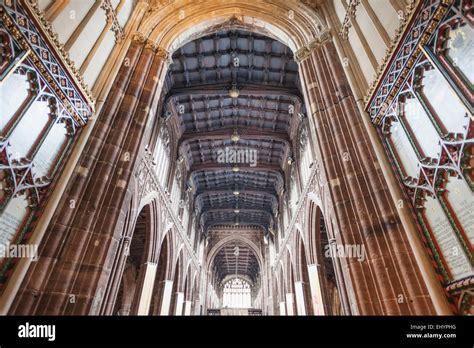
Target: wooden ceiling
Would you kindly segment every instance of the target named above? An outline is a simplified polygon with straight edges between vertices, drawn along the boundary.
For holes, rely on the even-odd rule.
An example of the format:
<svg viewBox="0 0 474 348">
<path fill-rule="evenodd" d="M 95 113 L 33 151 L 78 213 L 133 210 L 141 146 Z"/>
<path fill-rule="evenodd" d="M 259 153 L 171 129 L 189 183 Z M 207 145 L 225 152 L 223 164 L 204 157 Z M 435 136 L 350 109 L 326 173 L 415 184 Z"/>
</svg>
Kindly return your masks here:
<svg viewBox="0 0 474 348">
<path fill-rule="evenodd" d="M 245 244 L 239 241 L 234 241 L 223 246 L 214 258 L 214 269 L 216 273 L 218 282 L 222 282 L 227 276 L 232 275 L 238 276 L 241 275 L 247 276 L 255 284 L 260 274 L 260 267 L 255 253 Z"/>
<path fill-rule="evenodd" d="M 305 111 L 301 92 L 297 65 L 289 48 L 274 39 L 241 30 L 224 30 L 189 42 L 174 53 L 170 71 L 166 83 L 168 92 L 164 100 L 164 115 L 176 134 L 177 157 L 183 160 L 186 172 L 185 179 L 188 185 L 193 188 L 194 206 L 198 220 L 205 230 L 214 225 L 258 225 L 266 229 L 276 224 L 275 216 L 279 209 L 279 194 L 287 187 L 288 158 L 293 152 L 293 141 L 299 125 L 300 117 Z M 235 151 L 250 151 L 256 155 L 256 163 L 234 163 L 218 158 L 226 148 Z M 233 88 L 238 90 L 238 95 L 231 96 L 229 91 Z"/>
</svg>

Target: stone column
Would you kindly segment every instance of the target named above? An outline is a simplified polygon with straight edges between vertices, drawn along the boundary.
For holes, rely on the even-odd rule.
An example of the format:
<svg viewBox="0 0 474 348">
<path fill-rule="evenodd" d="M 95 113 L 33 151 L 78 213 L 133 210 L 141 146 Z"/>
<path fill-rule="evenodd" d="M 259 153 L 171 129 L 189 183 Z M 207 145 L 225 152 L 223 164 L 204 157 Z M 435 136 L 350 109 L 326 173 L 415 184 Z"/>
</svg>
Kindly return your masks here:
<svg viewBox="0 0 474 348">
<path fill-rule="evenodd" d="M 184 315 L 186 316 L 190 316 L 191 314 L 192 305 L 192 301 L 185 301 L 184 304 Z"/>
<path fill-rule="evenodd" d="M 285 316 L 286 314 L 286 306 L 285 302 L 280 302 L 279 305 L 280 310 L 280 314 L 281 316 Z"/>
<path fill-rule="evenodd" d="M 296 302 L 297 314 L 300 315 L 306 315 L 305 300 L 304 298 L 303 283 L 302 281 L 298 281 L 296 282 L 295 283 L 295 292 Z"/>
<path fill-rule="evenodd" d="M 359 111 L 333 43 L 329 37 L 323 37 L 297 53 L 310 117 L 310 122 L 314 125 L 318 156 L 327 181 L 327 188 L 334 208 L 335 226 L 344 244 L 352 246 L 363 245 L 366 251 L 367 259 L 359 262 L 356 258 L 348 259 L 346 269 L 351 281 L 346 283 L 352 284 L 359 313 L 367 315 L 409 315 L 434 314 L 433 306 L 410 247 L 396 208 L 392 200 L 371 143 L 364 128 L 362 116 Z M 405 299 L 401 304 L 397 300 L 401 296 Z"/>
<path fill-rule="evenodd" d="M 133 192 L 130 184 L 133 179 L 133 172 L 143 147 L 143 136 L 150 114 L 149 110 L 155 96 L 160 79 L 164 77 L 167 66 L 167 53 L 139 37 L 130 46 L 124 62 L 118 73 L 115 84 L 109 94 L 62 199 L 40 246 L 38 262 L 31 266 L 10 310 L 10 314 L 58 315 L 110 314 L 121 277 L 115 277 L 115 284 L 111 286 L 110 281 L 115 271 L 122 268 L 116 261 L 118 248 L 123 237 L 125 219 Z M 77 301 L 67 301 L 73 295 Z"/>
<path fill-rule="evenodd" d="M 141 290 L 139 301 L 137 315 L 147 315 L 149 314 L 151 299 L 153 294 L 153 290 L 156 276 L 157 264 L 149 262 L 144 265 L 145 269 L 145 274 Z"/>
<path fill-rule="evenodd" d="M 308 270 L 308 274 L 310 286 L 311 296 L 314 311 L 314 315 L 323 315 L 325 314 L 320 282 L 319 279 L 319 265 L 313 264 L 315 265 L 307 265 Z"/>
<path fill-rule="evenodd" d="M 286 313 L 288 316 L 292 316 L 295 315 L 294 306 L 294 294 L 292 293 L 287 293 L 286 296 Z"/>
<path fill-rule="evenodd" d="M 169 280 L 168 280 L 164 282 L 163 295 L 162 301 L 161 304 L 160 315 L 169 315 L 170 308 L 171 304 L 172 291 L 173 287 L 173 281 Z"/>
<path fill-rule="evenodd" d="M 176 294 L 176 298 L 175 311 L 174 315 L 178 316 L 182 316 L 183 314 L 184 295 L 185 294 L 181 292 L 177 292 Z"/>
</svg>

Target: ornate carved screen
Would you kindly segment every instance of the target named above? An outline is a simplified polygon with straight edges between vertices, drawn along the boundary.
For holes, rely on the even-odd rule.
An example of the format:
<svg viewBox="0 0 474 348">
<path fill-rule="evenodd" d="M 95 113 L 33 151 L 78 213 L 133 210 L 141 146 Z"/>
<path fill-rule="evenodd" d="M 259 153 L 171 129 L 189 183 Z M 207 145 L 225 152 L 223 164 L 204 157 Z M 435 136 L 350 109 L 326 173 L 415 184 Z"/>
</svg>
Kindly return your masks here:
<svg viewBox="0 0 474 348">
<path fill-rule="evenodd" d="M 9 252 L 11 245 L 26 244 L 33 230 L 39 214 L 78 135 L 91 113 L 93 103 L 80 79 L 75 76 L 75 70 L 69 60 L 63 54 L 59 43 L 50 38 L 51 30 L 43 20 L 35 1 L 4 1 L 0 6 L 0 113 L 0 242 L 3 252 L 0 256 L 0 293 L 3 289 L 17 259 Z"/>
<path fill-rule="evenodd" d="M 469 0 L 425 0 L 420 2 L 378 82 L 368 99 L 367 110 L 376 125 L 390 159 L 411 204 L 424 240 L 451 300 L 461 312 L 471 312 L 472 292 L 474 282 L 473 259 L 474 223 L 473 167 L 474 161 L 473 92 L 474 70 L 473 60 L 474 50 L 474 15 L 473 2 Z"/>
</svg>

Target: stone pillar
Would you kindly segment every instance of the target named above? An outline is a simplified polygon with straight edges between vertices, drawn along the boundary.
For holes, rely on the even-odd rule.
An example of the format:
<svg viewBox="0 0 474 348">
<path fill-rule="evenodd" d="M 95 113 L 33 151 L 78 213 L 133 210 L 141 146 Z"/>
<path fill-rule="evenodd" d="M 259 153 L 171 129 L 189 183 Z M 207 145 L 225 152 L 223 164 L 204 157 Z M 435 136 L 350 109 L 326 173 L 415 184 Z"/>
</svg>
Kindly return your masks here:
<svg viewBox="0 0 474 348">
<path fill-rule="evenodd" d="M 184 304 L 184 315 L 186 316 L 190 316 L 191 314 L 192 305 L 192 301 L 185 301 Z"/>
<path fill-rule="evenodd" d="M 292 293 L 287 293 L 286 296 L 286 312 L 288 316 L 292 316 L 295 315 L 294 306 L 294 294 Z"/>
<path fill-rule="evenodd" d="M 296 282 L 295 283 L 295 292 L 296 302 L 297 314 L 300 315 L 306 315 L 305 300 L 304 298 L 303 283 L 302 281 L 298 281 Z"/>
<path fill-rule="evenodd" d="M 310 122 L 314 124 L 318 156 L 327 181 L 328 195 L 334 208 L 335 228 L 339 232 L 342 243 L 349 245 L 363 245 L 367 255 L 366 260 L 347 259 L 347 273 L 350 279 L 344 283 L 352 285 L 359 313 L 367 315 L 409 315 L 434 314 L 434 309 L 408 241 L 382 172 L 362 121 L 363 116 L 359 111 L 333 43 L 329 38 L 321 38 L 318 42 L 297 53 L 310 116 Z M 401 295 L 406 299 L 403 303 L 398 303 L 397 298 Z"/>
<path fill-rule="evenodd" d="M 177 292 L 176 294 L 176 298 L 175 311 L 174 315 L 178 316 L 182 316 L 183 314 L 184 295 L 185 294 L 181 292 Z"/>
<path fill-rule="evenodd" d="M 321 289 L 321 285 L 319 279 L 319 265 L 308 265 L 308 274 L 310 286 L 311 297 L 314 311 L 314 315 L 325 315 L 324 306 Z"/>
<path fill-rule="evenodd" d="M 172 293 L 173 285 L 173 281 L 169 280 L 164 281 L 163 296 L 161 304 L 160 315 L 169 315 Z"/>
<path fill-rule="evenodd" d="M 145 274 L 141 290 L 139 301 L 137 315 L 147 315 L 149 314 L 151 299 L 153 294 L 153 290 L 156 276 L 157 264 L 149 262 L 144 265 L 145 269 Z"/>
<path fill-rule="evenodd" d="M 286 306 L 285 302 L 280 302 L 279 305 L 280 310 L 280 314 L 281 316 L 285 316 L 286 314 Z"/>
<path fill-rule="evenodd" d="M 55 315 L 111 314 L 121 278 L 116 272 L 122 272 L 123 266 L 117 251 L 125 234 L 133 232 L 124 230 L 124 224 L 128 211 L 134 170 L 144 146 L 143 140 L 150 109 L 160 80 L 164 77 L 167 66 L 167 53 L 140 37 L 130 45 L 125 62 L 120 69 L 113 87 L 108 96 L 60 203 L 40 246 L 38 261 L 30 267 L 10 310 L 10 314 Z M 77 300 L 69 301 L 72 295 Z"/>
</svg>

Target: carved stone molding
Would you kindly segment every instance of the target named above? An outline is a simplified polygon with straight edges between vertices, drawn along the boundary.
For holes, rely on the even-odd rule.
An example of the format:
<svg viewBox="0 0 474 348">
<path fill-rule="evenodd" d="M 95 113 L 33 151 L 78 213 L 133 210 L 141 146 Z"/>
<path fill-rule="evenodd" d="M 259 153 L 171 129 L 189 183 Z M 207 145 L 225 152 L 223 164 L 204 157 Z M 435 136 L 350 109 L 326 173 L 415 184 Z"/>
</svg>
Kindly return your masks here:
<svg viewBox="0 0 474 348">
<path fill-rule="evenodd" d="M 89 104 L 93 107 L 95 104 L 95 100 L 88 86 L 85 82 L 80 72 L 76 67 L 68 52 L 60 41 L 58 35 L 50 23 L 46 18 L 45 13 L 40 8 L 38 4 L 38 0 L 26 0 L 24 2 L 32 13 L 36 21 L 40 26 L 49 42 L 55 50 L 58 56 L 86 98 Z M 9 1 L 6 1 L 7 6 Z"/>
<path fill-rule="evenodd" d="M 116 43 L 120 43 L 125 37 L 124 31 L 118 20 L 116 11 L 115 10 L 110 0 L 102 0 L 101 6 L 100 7 L 105 11 L 107 19 L 107 22 L 111 24 L 111 29 L 114 33 Z"/>
<path fill-rule="evenodd" d="M 352 22 L 354 19 L 355 21 L 357 8 L 360 3 L 360 0 L 350 0 L 350 1 L 347 8 L 345 17 L 342 24 L 339 34 L 343 39 L 347 39 L 349 31 L 352 26 Z"/>
<path fill-rule="evenodd" d="M 331 33 L 329 29 L 324 29 L 326 30 L 321 31 L 318 36 L 302 47 L 298 50 L 296 51 L 295 56 L 295 60 L 299 63 L 300 63 L 308 57 L 309 57 L 313 50 L 318 47 L 325 42 L 331 39 Z"/>
<path fill-rule="evenodd" d="M 170 60 L 171 56 L 167 50 L 155 42 L 151 40 L 148 39 L 147 36 L 140 32 L 135 32 L 132 36 L 132 41 L 139 43 L 144 45 L 146 49 L 150 49 L 159 57 L 165 60 Z"/>
<path fill-rule="evenodd" d="M 80 127 L 86 124 L 93 111 L 94 101 L 89 91 L 84 90 L 87 86 L 79 83 L 78 78 L 83 81 L 78 71 L 73 72 L 69 69 L 74 64 L 69 60 L 72 65 L 68 66 L 68 62 L 64 60 L 60 52 L 51 48 L 51 44 L 50 37 L 42 34 L 36 26 L 38 24 L 27 17 L 27 12 L 24 7 L 18 4 L 10 3 L 12 7 L 4 6 L 0 5 L 0 20 L 18 43 L 22 50 L 28 51 L 29 58 L 62 102 L 64 106 L 77 122 Z M 59 45 L 59 40 L 55 42 Z"/>
<path fill-rule="evenodd" d="M 163 208 L 161 217 L 163 224 L 170 227 L 173 226 L 176 231 L 181 243 L 183 243 L 195 267 L 199 270 L 200 264 L 187 236 L 187 234 L 179 219 L 173 211 L 172 205 L 169 197 L 162 188 L 154 168 L 153 161 L 153 157 L 150 152 L 146 152 L 140 162 L 135 171 L 134 175 L 138 183 L 139 201 L 151 193 L 157 193 L 159 205 Z"/>
<path fill-rule="evenodd" d="M 430 8 L 431 12 L 426 11 L 422 14 L 416 10 L 420 2 L 419 0 L 415 0 L 410 2 L 407 6 L 405 14 L 400 20 L 400 25 L 392 41 L 392 42 L 380 64 L 373 81 L 367 91 L 365 99 L 366 109 L 369 113 L 373 123 L 379 124 L 381 117 L 381 110 L 387 108 L 398 89 L 398 84 L 393 88 L 389 88 L 387 84 L 392 85 L 400 78 L 404 78 L 415 62 L 421 51 L 420 44 L 412 45 L 409 40 L 415 40 L 419 43 L 426 42 L 431 35 L 431 28 L 435 26 L 446 12 L 447 10 L 446 4 L 452 0 L 439 0 L 439 4 Z M 401 69 L 397 68 L 396 63 L 388 65 L 393 60 L 395 56 L 400 54 L 407 55 L 411 57 Z M 416 22 L 411 26 L 412 21 Z"/>
</svg>

